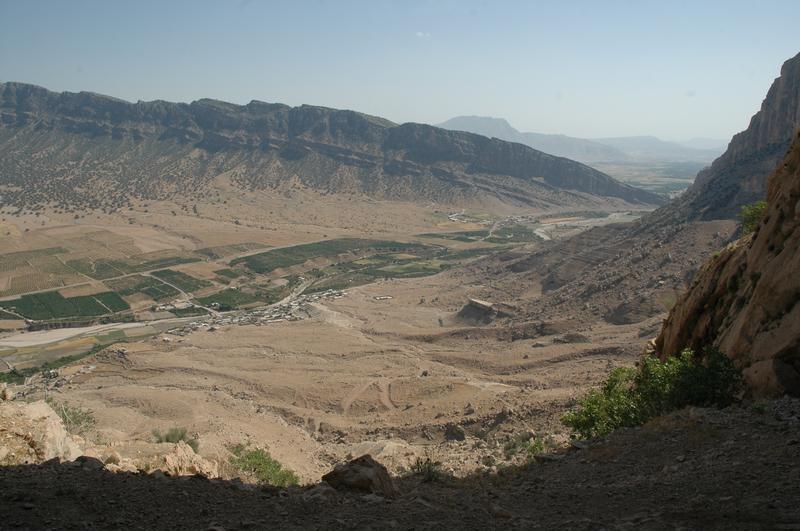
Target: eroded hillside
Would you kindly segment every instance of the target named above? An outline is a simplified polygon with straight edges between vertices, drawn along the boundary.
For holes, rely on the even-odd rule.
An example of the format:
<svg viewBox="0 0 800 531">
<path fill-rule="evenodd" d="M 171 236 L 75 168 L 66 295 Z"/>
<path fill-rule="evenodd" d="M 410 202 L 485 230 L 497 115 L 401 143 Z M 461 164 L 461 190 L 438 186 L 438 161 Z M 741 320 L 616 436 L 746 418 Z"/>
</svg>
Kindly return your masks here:
<svg viewBox="0 0 800 531">
<path fill-rule="evenodd" d="M 540 208 L 597 207 L 619 204 L 655 205 L 663 203 L 662 197 L 629 186 L 583 164 L 543 153 L 519 144 L 412 123 L 400 125 L 360 113 L 305 105 L 297 107 L 253 101 L 243 106 L 203 98 L 188 105 L 161 101 L 132 103 L 91 93 L 54 93 L 33 85 L 7 83 L 0 85 L 0 157 L 2 168 L 0 184 L 4 203 L 31 209 L 50 204 L 73 210 L 100 208 L 114 210 L 130 206 L 131 199 L 205 199 L 215 179 L 227 180 L 243 190 L 272 190 L 293 181 L 325 194 L 363 194 L 373 198 L 491 207 L 501 204 Z"/>
</svg>

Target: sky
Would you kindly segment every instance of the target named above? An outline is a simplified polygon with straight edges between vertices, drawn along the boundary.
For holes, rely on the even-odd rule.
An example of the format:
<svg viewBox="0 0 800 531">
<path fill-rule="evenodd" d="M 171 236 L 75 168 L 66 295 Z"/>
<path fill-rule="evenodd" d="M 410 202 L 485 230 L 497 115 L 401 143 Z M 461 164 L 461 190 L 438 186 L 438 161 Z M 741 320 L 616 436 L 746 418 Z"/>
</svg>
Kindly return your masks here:
<svg viewBox="0 0 800 531">
<path fill-rule="evenodd" d="M 81 1 L 0 0 L 0 80 L 33 83 L 55 91 L 92 91 L 132 101 L 159 99 L 186 102 L 207 97 L 243 104 L 252 100 L 346 108 L 384 117 L 399 123 L 410 121 L 435 124 L 460 114 L 504 117 L 518 130 L 586 137 L 652 135 L 675 140 L 703 137 L 726 139 L 747 126 L 784 61 L 800 52 L 800 38 L 795 17 L 797 0 L 702 0 L 510 1 L 431 0 L 363 1 L 287 0 L 283 2 L 251 0 L 115 0 Z"/>
</svg>

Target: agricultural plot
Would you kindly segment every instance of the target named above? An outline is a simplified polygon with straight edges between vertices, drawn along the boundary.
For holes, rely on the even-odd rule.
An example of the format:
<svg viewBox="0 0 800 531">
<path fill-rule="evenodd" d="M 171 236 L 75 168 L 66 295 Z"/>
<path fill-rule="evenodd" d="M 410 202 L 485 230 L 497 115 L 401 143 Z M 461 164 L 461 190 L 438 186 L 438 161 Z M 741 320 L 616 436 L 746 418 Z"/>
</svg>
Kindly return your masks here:
<svg viewBox="0 0 800 531">
<path fill-rule="evenodd" d="M 214 271 L 217 276 L 224 277 L 230 279 L 234 279 L 240 277 L 242 274 L 233 269 L 227 268 L 218 270 Z"/>
<path fill-rule="evenodd" d="M 242 262 L 249 269 L 259 274 L 268 273 L 276 269 L 294 266 L 315 258 L 331 258 L 347 252 L 364 251 L 376 251 L 380 250 L 397 252 L 422 247 L 418 244 L 412 244 L 388 241 L 384 241 L 350 238 L 344 238 L 301 245 L 269 251 L 233 260 L 229 265 L 234 266 Z"/>
<path fill-rule="evenodd" d="M 206 280 L 196 278 L 181 272 L 169 269 L 164 269 L 151 273 L 151 275 L 165 281 L 181 290 L 185 292 L 193 292 L 212 285 L 212 283 Z"/>
<path fill-rule="evenodd" d="M 252 242 L 221 246 L 205 248 L 197 250 L 198 253 L 212 259 L 222 259 L 237 254 L 263 249 L 269 248 L 269 246 L 264 244 Z"/>
<path fill-rule="evenodd" d="M 198 298 L 197 301 L 204 306 L 218 305 L 219 309 L 224 311 L 259 302 L 263 302 L 256 296 L 233 288 L 229 288 L 208 296 Z"/>
<path fill-rule="evenodd" d="M 96 317 L 129 309 L 129 305 L 114 292 L 106 292 L 93 295 L 65 298 L 57 292 L 49 292 L 25 295 L 17 299 L 0 302 L 0 307 L 16 312 L 28 319 L 44 321 L 71 318 Z"/>
<path fill-rule="evenodd" d="M 483 229 L 485 230 L 464 231 L 447 233 L 429 233 L 419 234 L 420 237 L 445 239 L 446 240 L 465 242 L 470 242 L 479 241 L 488 236 L 489 230 Z"/>
<path fill-rule="evenodd" d="M 83 274 L 95 279 L 103 280 L 128 274 L 159 269 L 180 264 L 200 261 L 198 257 L 187 254 L 163 256 L 150 256 L 157 253 L 149 253 L 132 257 L 128 259 L 99 259 L 95 260 L 87 258 L 68 261 L 67 265 Z M 158 255 L 164 255 L 160 251 Z"/>
<path fill-rule="evenodd" d="M 172 299 L 180 295 L 179 291 L 155 278 L 142 275 L 134 275 L 126 277 L 112 280 L 104 283 L 119 295 L 127 297 L 141 292 L 157 302 L 165 300 Z"/>
<path fill-rule="evenodd" d="M 9 271 L 13 271 L 22 266 L 35 264 L 40 260 L 45 257 L 68 252 L 66 249 L 59 247 L 52 247 L 48 248 L 29 251 L 19 251 L 0 255 L 0 272 Z"/>
<path fill-rule="evenodd" d="M 486 241 L 492 243 L 524 243 L 540 241 L 540 237 L 536 235 L 533 229 L 527 226 L 516 224 L 518 225 L 505 226 L 495 230 L 491 237 L 486 238 Z"/>
</svg>

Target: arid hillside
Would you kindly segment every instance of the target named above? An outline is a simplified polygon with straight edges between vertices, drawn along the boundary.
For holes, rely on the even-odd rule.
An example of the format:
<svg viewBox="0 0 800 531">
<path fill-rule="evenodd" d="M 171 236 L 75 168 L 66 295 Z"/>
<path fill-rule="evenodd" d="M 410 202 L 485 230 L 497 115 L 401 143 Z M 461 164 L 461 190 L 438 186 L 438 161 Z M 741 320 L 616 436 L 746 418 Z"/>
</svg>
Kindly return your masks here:
<svg viewBox="0 0 800 531">
<path fill-rule="evenodd" d="M 74 210 L 98 208 L 114 210 L 129 206 L 132 199 L 192 199 L 203 201 L 216 179 L 230 182 L 242 190 L 270 190 L 295 182 L 327 194 L 360 194 L 379 199 L 433 202 L 453 205 L 490 207 L 499 204 L 541 208 L 603 208 L 612 204 L 659 205 L 662 197 L 626 185 L 581 163 L 547 154 L 519 144 L 413 123 L 399 125 L 361 113 L 306 105 L 297 107 L 255 101 L 243 106 L 205 99 L 186 104 L 160 101 L 132 103 L 91 93 L 54 93 L 40 87 L 18 83 L 0 84 L 0 190 L 4 203 L 33 210 L 48 204 Z"/>
</svg>

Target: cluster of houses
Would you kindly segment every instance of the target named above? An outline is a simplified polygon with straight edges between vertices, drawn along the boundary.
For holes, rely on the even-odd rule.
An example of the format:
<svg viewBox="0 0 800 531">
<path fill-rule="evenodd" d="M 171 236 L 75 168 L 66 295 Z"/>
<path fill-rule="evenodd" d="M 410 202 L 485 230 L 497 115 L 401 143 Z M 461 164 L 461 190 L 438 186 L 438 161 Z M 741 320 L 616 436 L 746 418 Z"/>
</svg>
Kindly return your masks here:
<svg viewBox="0 0 800 531">
<path fill-rule="evenodd" d="M 337 299 L 343 297 L 346 293 L 340 290 L 329 289 L 325 291 L 301 295 L 288 302 L 265 307 L 214 316 L 194 321 L 169 331 L 170 335 L 184 336 L 194 331 L 202 330 L 213 331 L 222 326 L 237 325 L 261 325 L 285 321 L 296 321 L 311 316 L 306 308 L 308 304 L 322 300 Z M 168 336 L 163 336 L 163 340 L 170 340 Z"/>
</svg>

